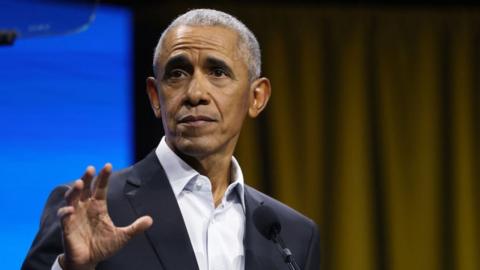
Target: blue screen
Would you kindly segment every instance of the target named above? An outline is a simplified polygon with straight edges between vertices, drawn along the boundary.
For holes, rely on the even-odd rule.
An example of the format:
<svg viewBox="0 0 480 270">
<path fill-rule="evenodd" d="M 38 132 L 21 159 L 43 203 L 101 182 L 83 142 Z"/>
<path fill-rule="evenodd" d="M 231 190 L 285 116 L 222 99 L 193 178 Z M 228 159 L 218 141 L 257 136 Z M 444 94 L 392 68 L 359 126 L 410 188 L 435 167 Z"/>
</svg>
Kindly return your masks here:
<svg viewBox="0 0 480 270">
<path fill-rule="evenodd" d="M 97 10 L 96 18 L 87 30 L 79 33 L 62 36 L 19 40 L 12 46 L 0 46 L 0 177 L 3 187 L 0 191 L 0 202 L 4 213 L 0 218 L 0 249 L 2 269 L 19 269 L 24 258 L 39 227 L 40 215 L 50 191 L 57 185 L 70 182 L 80 177 L 90 163 L 97 168 L 110 161 L 116 169 L 130 165 L 133 159 L 132 125 L 131 15 L 129 11 L 118 7 L 100 6 Z"/>
</svg>

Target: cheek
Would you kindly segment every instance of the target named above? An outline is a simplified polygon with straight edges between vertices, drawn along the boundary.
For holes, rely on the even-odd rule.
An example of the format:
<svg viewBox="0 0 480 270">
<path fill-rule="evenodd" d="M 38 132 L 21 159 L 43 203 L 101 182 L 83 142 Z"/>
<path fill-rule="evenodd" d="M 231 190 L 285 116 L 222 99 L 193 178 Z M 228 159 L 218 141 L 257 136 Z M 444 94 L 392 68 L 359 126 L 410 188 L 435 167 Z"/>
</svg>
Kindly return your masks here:
<svg viewBox="0 0 480 270">
<path fill-rule="evenodd" d="M 237 94 L 235 97 L 231 96 L 227 97 L 224 108 L 225 112 L 224 112 L 227 124 L 231 127 L 240 127 L 248 111 L 249 101 L 249 96 L 248 91 L 243 91 L 243 94 Z"/>
<path fill-rule="evenodd" d="M 162 116 L 168 123 L 173 122 L 174 122 L 176 113 L 178 110 L 180 106 L 181 98 L 177 93 L 177 95 L 171 94 L 175 92 L 173 91 L 163 91 L 160 95 L 160 100 Z"/>
</svg>

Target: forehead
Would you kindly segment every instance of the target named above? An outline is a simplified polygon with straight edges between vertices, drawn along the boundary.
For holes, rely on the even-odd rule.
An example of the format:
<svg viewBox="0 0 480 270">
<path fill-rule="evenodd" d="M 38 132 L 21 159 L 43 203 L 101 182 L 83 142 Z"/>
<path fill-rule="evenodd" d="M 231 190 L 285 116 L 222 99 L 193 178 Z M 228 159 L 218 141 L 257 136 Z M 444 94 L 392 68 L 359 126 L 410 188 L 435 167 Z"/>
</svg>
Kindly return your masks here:
<svg viewBox="0 0 480 270">
<path fill-rule="evenodd" d="M 203 51 L 221 55 L 235 61 L 239 55 L 239 36 L 235 31 L 221 26 L 194 26 L 182 25 L 173 28 L 167 33 L 163 41 L 162 48 L 159 59 L 161 62 L 173 56 L 180 54 L 185 51 L 190 52 L 201 52 Z"/>
</svg>

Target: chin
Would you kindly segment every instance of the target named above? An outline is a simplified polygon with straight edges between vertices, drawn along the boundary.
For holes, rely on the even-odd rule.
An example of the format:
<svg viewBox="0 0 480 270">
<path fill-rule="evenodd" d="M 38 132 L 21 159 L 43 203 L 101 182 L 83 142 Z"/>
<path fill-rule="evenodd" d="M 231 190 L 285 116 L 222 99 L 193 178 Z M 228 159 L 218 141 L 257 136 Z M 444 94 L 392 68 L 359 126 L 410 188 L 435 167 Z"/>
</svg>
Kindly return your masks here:
<svg viewBox="0 0 480 270">
<path fill-rule="evenodd" d="M 193 157 L 200 157 L 208 155 L 215 152 L 217 148 L 208 138 L 203 137 L 199 137 L 187 138 L 182 137 L 175 140 L 174 147 L 180 152 L 185 155 Z"/>
</svg>

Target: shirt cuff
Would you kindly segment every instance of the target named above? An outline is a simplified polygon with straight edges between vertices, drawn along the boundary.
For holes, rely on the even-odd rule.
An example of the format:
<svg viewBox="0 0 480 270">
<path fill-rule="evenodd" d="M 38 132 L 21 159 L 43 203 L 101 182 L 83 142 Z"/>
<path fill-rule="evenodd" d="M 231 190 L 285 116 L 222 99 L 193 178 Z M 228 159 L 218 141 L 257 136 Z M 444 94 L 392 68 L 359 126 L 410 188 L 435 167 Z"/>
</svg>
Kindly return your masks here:
<svg viewBox="0 0 480 270">
<path fill-rule="evenodd" d="M 58 255 L 52 267 L 51 266 L 51 270 L 62 270 L 64 269 L 60 266 L 59 262 L 59 258 L 60 254 L 59 257 Z"/>
</svg>

